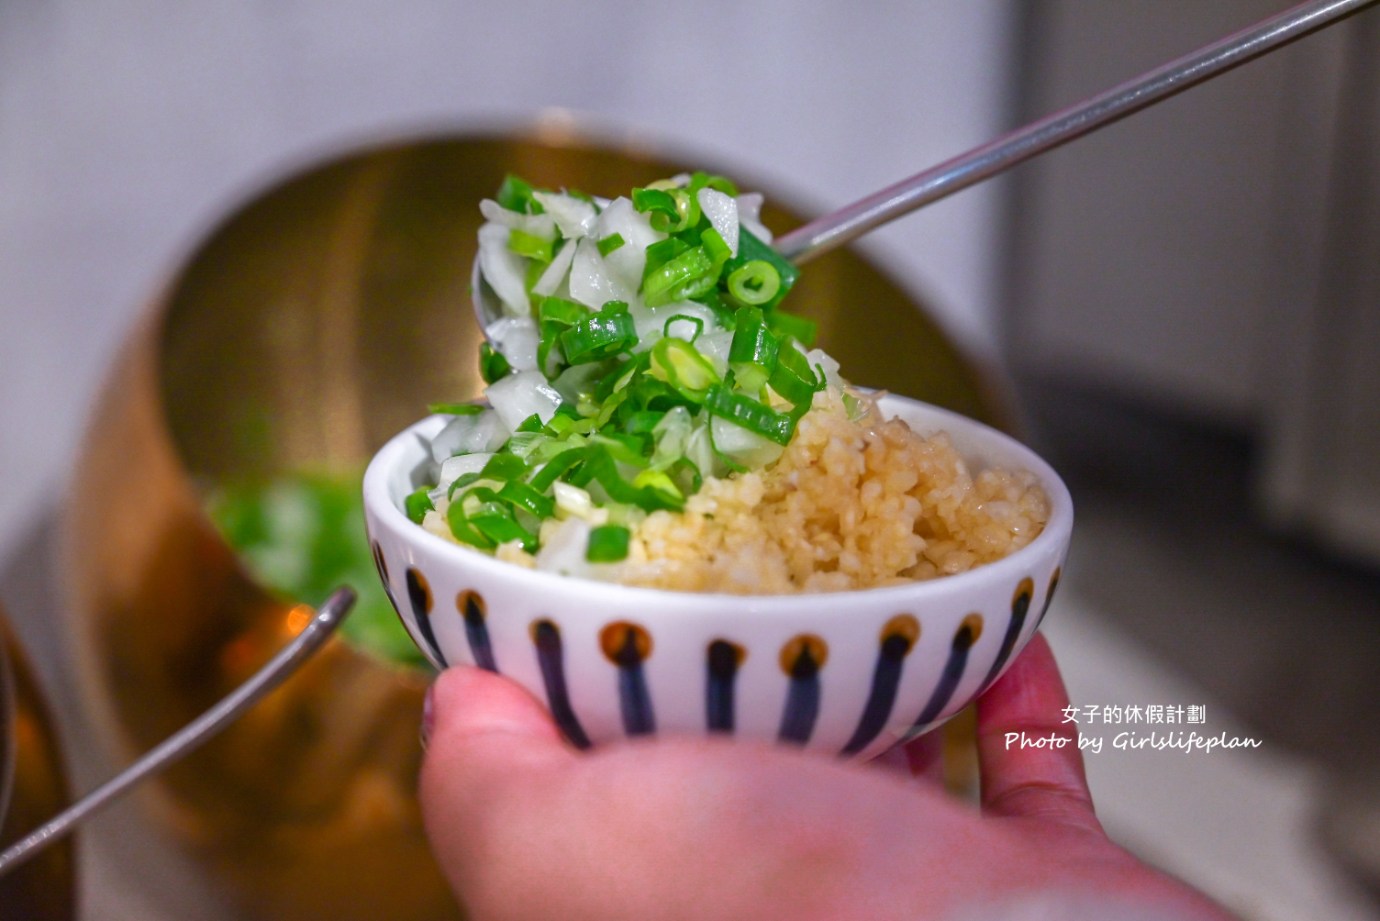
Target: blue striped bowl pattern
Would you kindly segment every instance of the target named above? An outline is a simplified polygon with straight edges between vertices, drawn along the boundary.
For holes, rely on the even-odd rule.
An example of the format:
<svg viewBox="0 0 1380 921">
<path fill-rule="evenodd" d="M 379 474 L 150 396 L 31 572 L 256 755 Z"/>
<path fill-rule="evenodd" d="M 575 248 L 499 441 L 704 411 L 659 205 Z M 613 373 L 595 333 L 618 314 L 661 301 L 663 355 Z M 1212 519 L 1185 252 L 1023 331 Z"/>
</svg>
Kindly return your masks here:
<svg viewBox="0 0 1380 921">
<path fill-rule="evenodd" d="M 526 570 L 432 535 L 406 519 L 401 504 L 430 455 L 426 445 L 446 420 L 430 416 L 396 436 L 373 458 L 364 479 L 366 522 L 380 576 L 405 626 L 435 666 L 476 665 L 515 679 L 545 703 L 569 740 L 580 748 L 619 738 L 664 733 L 723 733 L 868 758 L 947 719 L 991 685 L 1035 632 L 1050 605 L 1067 552 L 1073 519 L 1071 498 L 1057 474 L 1032 451 L 1000 432 L 946 410 L 896 396 L 883 396 L 881 407 L 923 433 L 946 430 L 970 464 L 1032 470 L 1051 502 L 1051 517 L 1039 538 L 1009 557 L 959 575 L 867 591 L 781 596 L 702 594 L 634 588 Z"/>
</svg>

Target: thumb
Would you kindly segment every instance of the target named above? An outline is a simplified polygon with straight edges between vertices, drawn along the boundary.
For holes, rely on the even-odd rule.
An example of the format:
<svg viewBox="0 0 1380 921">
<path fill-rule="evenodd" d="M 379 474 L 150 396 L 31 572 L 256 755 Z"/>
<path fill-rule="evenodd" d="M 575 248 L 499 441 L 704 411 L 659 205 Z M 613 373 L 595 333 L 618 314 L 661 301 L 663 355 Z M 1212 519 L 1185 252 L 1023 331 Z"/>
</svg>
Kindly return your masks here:
<svg viewBox="0 0 1380 921">
<path fill-rule="evenodd" d="M 534 787 L 540 789 L 542 778 L 567 766 L 575 757 L 540 702 L 518 685 L 502 677 L 475 668 L 457 667 L 442 672 L 428 692 L 423 731 L 426 747 L 419 792 L 426 830 L 436 858 L 453 886 L 463 891 L 462 871 L 482 863 L 477 852 L 485 846 L 485 829 L 502 820 L 504 809 Z"/>
</svg>

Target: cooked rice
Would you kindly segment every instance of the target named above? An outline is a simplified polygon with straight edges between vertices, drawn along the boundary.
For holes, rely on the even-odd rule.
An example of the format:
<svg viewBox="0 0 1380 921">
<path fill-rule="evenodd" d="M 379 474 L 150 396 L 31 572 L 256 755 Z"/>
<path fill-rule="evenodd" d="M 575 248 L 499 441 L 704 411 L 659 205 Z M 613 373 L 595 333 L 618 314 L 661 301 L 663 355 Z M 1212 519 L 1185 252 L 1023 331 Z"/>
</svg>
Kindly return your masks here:
<svg viewBox="0 0 1380 921">
<path fill-rule="evenodd" d="M 1048 518 L 1048 503 L 1032 473 L 989 469 L 973 474 L 944 432 L 922 437 L 901 420 L 884 420 L 874 406 L 858 421 L 851 420 L 841 398 L 822 391 L 779 461 L 765 470 L 706 481 L 681 512 L 655 511 L 635 531 L 628 559 L 618 567 L 618 580 L 629 584 L 690 591 L 773 594 L 863 589 L 958 573 L 1009 554 L 1035 539 Z"/>
</svg>

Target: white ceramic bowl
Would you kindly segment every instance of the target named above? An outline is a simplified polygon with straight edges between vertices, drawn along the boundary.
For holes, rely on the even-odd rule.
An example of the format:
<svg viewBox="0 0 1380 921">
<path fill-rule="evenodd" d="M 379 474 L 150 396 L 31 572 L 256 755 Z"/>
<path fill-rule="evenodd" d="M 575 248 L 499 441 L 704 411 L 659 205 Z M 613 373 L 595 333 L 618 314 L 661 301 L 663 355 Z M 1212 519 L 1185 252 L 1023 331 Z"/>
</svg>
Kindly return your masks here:
<svg viewBox="0 0 1380 921">
<path fill-rule="evenodd" d="M 392 439 L 375 455 L 364 478 L 365 519 L 381 577 L 407 629 L 437 667 L 461 663 L 489 668 L 517 681 L 546 703 L 571 742 L 581 746 L 640 734 L 725 732 L 868 758 L 947 719 L 987 688 L 1033 635 L 1048 608 L 1067 552 L 1072 523 L 1072 502 L 1062 480 L 1039 456 L 1008 436 L 960 415 L 904 398 L 886 395 L 880 405 L 888 416 L 899 415 L 921 434 L 946 430 L 962 455 L 978 468 L 992 466 L 1033 471 L 1051 502 L 1050 520 L 1034 542 L 1003 559 L 954 576 L 865 591 L 777 596 L 686 593 L 623 586 L 527 570 L 437 537 L 408 520 L 402 504 L 430 457 L 428 442 L 446 421 L 441 416 L 424 419 Z"/>
</svg>

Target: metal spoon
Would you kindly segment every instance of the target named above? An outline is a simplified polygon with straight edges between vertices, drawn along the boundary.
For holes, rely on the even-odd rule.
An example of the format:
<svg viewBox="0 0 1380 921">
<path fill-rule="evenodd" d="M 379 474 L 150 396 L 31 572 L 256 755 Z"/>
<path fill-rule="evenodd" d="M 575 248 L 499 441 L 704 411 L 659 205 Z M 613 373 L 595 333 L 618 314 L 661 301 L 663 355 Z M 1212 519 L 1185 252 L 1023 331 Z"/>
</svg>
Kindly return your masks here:
<svg viewBox="0 0 1380 921">
<path fill-rule="evenodd" d="M 160 771 L 189 753 L 231 723 L 242 713 L 285 680 L 303 662 L 322 646 L 351 609 L 356 599 L 355 591 L 343 586 L 330 595 L 304 629 L 285 647 L 249 679 L 199 717 L 92 792 L 46 823 L 0 853 L 0 877 L 66 835 L 76 824 L 103 807 L 149 776 Z"/>
<path fill-rule="evenodd" d="M 885 223 L 984 180 L 1044 152 L 1089 133 L 1333 23 L 1380 0 L 1310 0 L 1133 79 L 1009 133 L 813 221 L 777 238 L 773 245 L 782 256 L 798 264 L 836 248 Z M 483 277 L 476 257 L 471 287 L 474 310 L 483 330 L 503 315 L 501 302 Z"/>
</svg>

